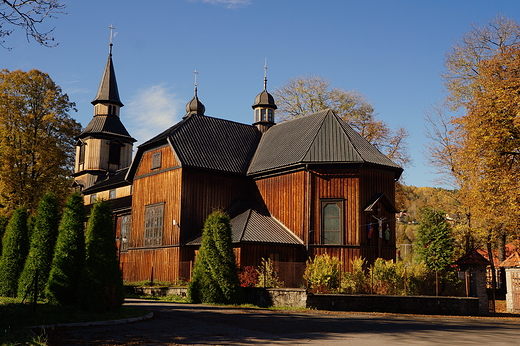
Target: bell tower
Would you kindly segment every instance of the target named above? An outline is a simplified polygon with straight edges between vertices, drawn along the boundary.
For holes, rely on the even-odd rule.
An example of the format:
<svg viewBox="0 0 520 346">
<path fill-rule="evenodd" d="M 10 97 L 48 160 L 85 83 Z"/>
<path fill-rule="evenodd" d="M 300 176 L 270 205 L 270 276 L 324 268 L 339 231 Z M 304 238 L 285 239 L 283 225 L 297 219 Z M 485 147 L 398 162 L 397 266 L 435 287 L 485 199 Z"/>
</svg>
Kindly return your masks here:
<svg viewBox="0 0 520 346">
<path fill-rule="evenodd" d="M 120 110 L 123 105 L 119 97 L 118 88 L 112 58 L 112 51 L 113 27 L 109 26 L 111 31 L 108 58 L 97 93 L 92 103 L 94 107 L 94 114 L 93 118 L 83 131 L 77 138 L 74 180 L 76 185 L 82 190 L 94 185 L 97 181 L 102 180 L 119 169 L 130 167 L 132 158 L 133 144 L 136 140 L 128 132 L 122 123 L 120 117 Z"/>
<path fill-rule="evenodd" d="M 267 131 L 271 127 L 275 124 L 274 119 L 275 111 L 277 108 L 273 96 L 267 92 L 267 77 L 266 75 L 267 67 L 265 62 L 264 67 L 264 90 L 256 96 L 255 101 L 252 107 L 254 111 L 254 125 L 263 133 Z"/>
</svg>

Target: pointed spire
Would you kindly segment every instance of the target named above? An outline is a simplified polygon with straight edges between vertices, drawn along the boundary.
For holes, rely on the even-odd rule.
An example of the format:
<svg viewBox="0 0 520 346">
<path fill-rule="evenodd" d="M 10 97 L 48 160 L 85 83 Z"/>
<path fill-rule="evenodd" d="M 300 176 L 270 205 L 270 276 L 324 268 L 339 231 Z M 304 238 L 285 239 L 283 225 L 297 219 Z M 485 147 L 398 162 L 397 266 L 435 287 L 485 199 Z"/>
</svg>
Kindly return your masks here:
<svg viewBox="0 0 520 346">
<path fill-rule="evenodd" d="M 254 104 L 252 106 L 253 110 L 259 107 L 271 108 L 272 109 L 277 109 L 273 96 L 268 92 L 267 91 L 267 67 L 266 60 L 265 58 L 264 67 L 264 90 L 256 96 Z"/>
<path fill-rule="evenodd" d="M 277 107 L 274 100 L 273 96 L 267 91 L 267 64 L 265 58 L 264 65 L 264 90 L 256 96 L 255 101 L 252 107 L 254 110 L 254 122 L 253 124 L 257 126 L 262 133 L 266 131 L 275 124 L 274 119 L 274 114 Z"/>
<path fill-rule="evenodd" d="M 109 53 L 107 62 L 95 99 L 91 102 L 92 104 L 105 103 L 113 104 L 122 107 L 123 105 L 119 96 L 117 83 L 114 69 L 112 60 L 113 34 L 114 27 L 110 24 L 109 28 L 111 31 L 109 47 Z"/>
<path fill-rule="evenodd" d="M 196 114 L 199 115 L 204 115 L 205 110 L 205 106 L 202 103 L 198 98 L 197 93 L 197 75 L 200 73 L 195 70 L 193 73 L 194 73 L 194 95 L 193 99 L 189 102 L 187 103 L 186 108 L 186 112 L 187 112 L 184 118 L 190 115 Z"/>
</svg>

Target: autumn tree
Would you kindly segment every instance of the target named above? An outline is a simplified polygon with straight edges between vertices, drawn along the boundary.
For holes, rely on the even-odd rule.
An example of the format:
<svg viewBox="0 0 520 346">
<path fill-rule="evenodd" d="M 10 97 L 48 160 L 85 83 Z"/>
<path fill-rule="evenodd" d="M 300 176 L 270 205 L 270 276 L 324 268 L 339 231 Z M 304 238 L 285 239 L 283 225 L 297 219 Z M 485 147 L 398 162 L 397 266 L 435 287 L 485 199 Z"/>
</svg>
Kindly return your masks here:
<svg viewBox="0 0 520 346">
<path fill-rule="evenodd" d="M 69 99 L 47 74 L 37 70 L 27 72 L 2 70 L 0 74 L 0 203 L 12 210 L 21 205 L 25 205 L 32 211 L 36 210 L 37 204 L 45 191 L 54 191 L 59 199 L 63 199 L 69 193 L 70 181 L 73 171 L 75 148 L 74 138 L 81 132 L 81 125 L 68 115 L 75 105 Z"/>
<path fill-rule="evenodd" d="M 505 260 L 504 248 L 508 238 L 519 236 L 520 212 L 518 194 L 520 190 L 520 122 L 517 117 L 520 112 L 520 45 L 505 47 L 492 58 L 479 63 L 476 81 L 480 86 L 467 106 L 467 114 L 455 120 L 461 146 L 458 152 L 458 162 L 463 178 L 462 191 L 465 204 L 471 206 L 473 226 L 488 243 L 497 243 L 499 252 L 499 260 Z"/>
<path fill-rule="evenodd" d="M 85 258 L 85 241 L 84 230 L 85 214 L 83 196 L 78 192 L 70 195 L 67 200 L 59 226 L 59 233 L 55 248 L 51 269 L 45 290 L 45 295 L 49 301 L 63 305 L 75 305 L 76 301 L 79 283 Z"/>
<path fill-rule="evenodd" d="M 230 218 L 225 212 L 218 210 L 209 215 L 205 222 L 203 229 L 202 243 L 195 262 L 192 278 L 188 287 L 188 293 L 190 300 L 196 303 L 213 303 L 228 304 L 239 303 L 242 298 L 235 257 L 232 249 Z"/>
<path fill-rule="evenodd" d="M 391 159 L 405 167 L 410 161 L 406 145 L 406 139 L 408 134 L 404 128 L 400 127 L 394 131 L 381 120 L 377 118 L 373 107 L 363 94 L 353 91 L 346 91 L 340 88 L 332 88 L 329 80 L 319 76 L 299 76 L 290 80 L 283 86 L 275 89 L 273 93 L 278 107 L 277 119 L 284 121 L 303 116 L 307 114 L 326 109 L 331 109 L 354 129 Z"/>
<path fill-rule="evenodd" d="M 117 255 L 113 223 L 113 219 L 110 202 L 100 199 L 95 202 L 91 211 L 85 236 L 86 248 L 85 263 L 82 277 L 80 281 L 80 304 L 83 309 L 98 312 L 106 311 L 120 307 L 124 300 L 124 289 L 121 270 L 120 269 Z"/>
<path fill-rule="evenodd" d="M 505 17 L 504 15 L 497 15 L 484 25 L 472 24 L 472 29 L 463 35 L 459 40 L 455 41 L 450 51 L 447 52 L 445 62 L 446 72 L 442 74 L 444 84 L 448 93 L 448 100 L 452 108 L 456 109 L 464 105 L 473 98 L 475 92 L 480 89 L 480 85 L 477 79 L 479 75 L 479 66 L 481 62 L 490 59 L 505 48 L 516 45 L 520 43 L 520 25 L 514 19 Z"/>
<path fill-rule="evenodd" d="M 491 182 L 496 171 L 489 170 L 490 166 L 482 166 L 483 160 L 490 162 L 492 155 L 496 159 L 497 148 L 492 148 L 486 143 L 494 136 L 493 131 L 486 133 L 491 127 L 500 126 L 500 121 L 484 121 L 486 117 L 497 112 L 486 113 L 482 105 L 482 96 L 494 94 L 487 82 L 490 76 L 485 74 L 483 67 L 489 61 L 511 49 L 515 51 L 520 41 L 520 25 L 512 19 L 498 14 L 484 25 L 473 24 L 472 29 L 455 42 L 451 49 L 446 55 L 446 71 L 442 76 L 448 94 L 444 103 L 435 106 L 426 114 L 425 118 L 428 124 L 427 135 L 429 142 L 425 152 L 431 167 L 442 175 L 441 181 L 459 190 L 458 197 L 460 209 L 456 212 L 464 219 L 454 231 L 465 244 L 487 242 L 487 231 L 476 232 L 483 220 L 481 216 L 489 219 L 489 215 L 499 213 L 498 209 L 490 212 L 492 205 L 511 205 L 510 194 L 503 194 L 507 180 L 500 180 L 500 175 L 495 176 L 494 187 L 483 182 Z M 476 209 L 477 205 L 485 205 L 486 195 L 495 200 L 479 212 Z M 512 214 L 506 213 L 503 218 L 510 218 Z M 514 141 L 506 140 L 510 147 Z M 505 139 L 499 134 L 495 139 Z M 451 111 L 458 111 L 457 113 L 447 114 Z M 506 93 L 510 93 L 514 89 L 509 89 Z M 475 184 L 479 180 L 484 184 Z"/>
<path fill-rule="evenodd" d="M 3 245 L 2 256 L 0 259 L 0 296 L 4 296 L 15 297 L 17 293 L 18 281 L 20 275 L 23 269 L 28 250 L 27 221 L 27 211 L 25 207 L 18 207 L 14 212 L 7 226 L 3 240 Z"/>
<path fill-rule="evenodd" d="M 5 41 L 4 38 L 12 34 L 16 27 L 24 29 L 28 42 L 30 37 L 43 46 L 51 47 L 56 45 L 53 36 L 53 29 L 42 31 L 40 29 L 41 24 L 49 18 L 53 18 L 58 14 L 64 14 L 65 4 L 59 1 L 53 0 L 17 0 L 5 1 L 0 1 L 0 45 L 4 46 Z"/>
<path fill-rule="evenodd" d="M 38 297 L 43 297 L 44 290 L 51 268 L 55 245 L 58 234 L 58 228 L 60 219 L 59 204 L 55 194 L 48 193 L 44 195 L 39 204 L 36 216 L 34 229 L 31 236 L 29 252 L 18 284 L 18 296 L 23 297 L 30 293 L 32 297 L 36 288 Z M 36 284 L 35 280 L 38 280 Z"/>
</svg>

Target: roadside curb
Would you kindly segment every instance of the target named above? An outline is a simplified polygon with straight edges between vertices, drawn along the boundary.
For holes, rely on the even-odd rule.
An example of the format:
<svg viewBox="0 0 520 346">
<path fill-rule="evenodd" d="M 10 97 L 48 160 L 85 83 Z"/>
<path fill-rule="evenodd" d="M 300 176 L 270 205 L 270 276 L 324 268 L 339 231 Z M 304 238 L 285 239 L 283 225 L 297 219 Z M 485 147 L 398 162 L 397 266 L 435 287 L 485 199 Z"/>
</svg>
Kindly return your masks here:
<svg viewBox="0 0 520 346">
<path fill-rule="evenodd" d="M 138 317 L 125 319 L 104 321 L 86 322 L 71 323 L 63 324 L 54 324 L 46 325 L 32 326 L 26 327 L 31 330 L 34 329 L 46 329 L 60 327 L 83 327 L 90 326 L 109 325 L 113 325 L 129 323 L 143 320 L 152 318 L 154 314 L 151 312 L 146 315 Z"/>
</svg>

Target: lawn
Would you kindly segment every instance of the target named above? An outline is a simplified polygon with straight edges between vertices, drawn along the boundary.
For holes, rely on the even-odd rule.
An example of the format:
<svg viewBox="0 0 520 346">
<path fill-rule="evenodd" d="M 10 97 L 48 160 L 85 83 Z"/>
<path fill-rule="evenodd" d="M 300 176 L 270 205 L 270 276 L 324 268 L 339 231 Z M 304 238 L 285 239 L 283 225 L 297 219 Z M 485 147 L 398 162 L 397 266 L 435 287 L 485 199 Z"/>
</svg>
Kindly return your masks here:
<svg viewBox="0 0 520 346">
<path fill-rule="evenodd" d="M 83 311 L 77 308 L 52 305 L 40 301 L 35 310 L 33 303 L 21 303 L 21 299 L 0 297 L 0 345 L 46 345 L 45 338 L 45 331 L 42 330 L 42 336 L 35 336 L 28 330 L 27 326 L 36 326 L 56 324 L 112 320 L 140 317 L 145 315 L 149 312 L 139 309 L 125 307 L 105 313 L 95 313 Z"/>
</svg>

